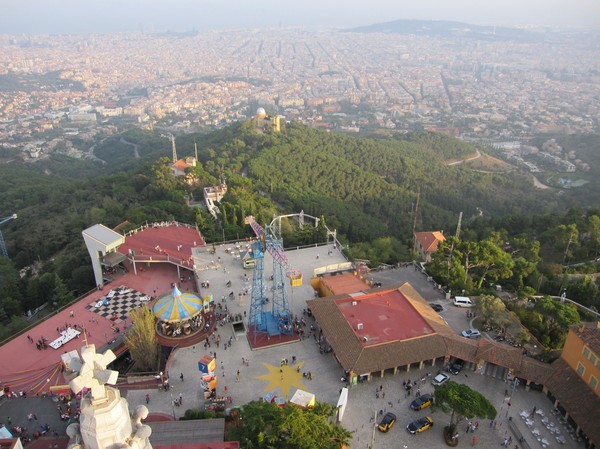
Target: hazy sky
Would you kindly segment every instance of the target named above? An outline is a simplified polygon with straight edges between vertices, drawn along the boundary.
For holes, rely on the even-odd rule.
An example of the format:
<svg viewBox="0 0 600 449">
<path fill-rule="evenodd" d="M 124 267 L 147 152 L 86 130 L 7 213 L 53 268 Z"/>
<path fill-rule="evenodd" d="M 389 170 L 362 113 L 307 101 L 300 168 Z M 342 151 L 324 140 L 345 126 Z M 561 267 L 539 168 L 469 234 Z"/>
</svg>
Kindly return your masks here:
<svg viewBox="0 0 600 449">
<path fill-rule="evenodd" d="M 402 19 L 454 20 L 477 24 L 512 25 L 544 25 L 565 27 L 578 26 L 600 26 L 600 0 L 335 0 L 2 0 L 0 11 L 0 34 L 20 34 L 109 32 L 116 31 L 163 30 L 181 31 L 195 29 L 201 31 L 212 29 L 259 28 L 285 26 L 330 26 L 341 27 L 363 25 Z"/>
</svg>

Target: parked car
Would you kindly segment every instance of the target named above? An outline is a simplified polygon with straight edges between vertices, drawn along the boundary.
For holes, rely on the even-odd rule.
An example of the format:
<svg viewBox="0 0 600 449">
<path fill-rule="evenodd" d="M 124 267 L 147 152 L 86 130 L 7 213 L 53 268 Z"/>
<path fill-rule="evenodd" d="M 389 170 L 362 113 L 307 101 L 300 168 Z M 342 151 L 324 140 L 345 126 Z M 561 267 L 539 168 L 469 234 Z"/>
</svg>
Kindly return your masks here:
<svg viewBox="0 0 600 449">
<path fill-rule="evenodd" d="M 382 432 L 388 432 L 393 426 L 396 421 L 396 415 L 390 412 L 389 412 L 384 415 L 384 416 L 378 425 L 378 429 Z"/>
<path fill-rule="evenodd" d="M 433 403 L 433 396 L 429 394 L 423 394 L 414 400 L 410 403 L 410 408 L 416 411 L 418 411 L 428 407 Z"/>
<path fill-rule="evenodd" d="M 447 366 L 446 370 L 452 374 L 457 375 L 462 369 L 464 365 L 464 361 L 460 359 L 457 359 L 457 360 Z"/>
<path fill-rule="evenodd" d="M 435 303 L 431 303 L 430 306 L 433 310 L 439 313 L 446 311 L 446 310 L 441 304 Z"/>
<path fill-rule="evenodd" d="M 441 373 L 437 375 L 436 375 L 432 381 L 432 385 L 437 386 L 443 385 L 445 383 L 449 380 L 449 376 L 445 374 Z"/>
<path fill-rule="evenodd" d="M 420 433 L 428 429 L 433 426 L 433 422 L 432 418 L 428 417 L 423 417 L 419 419 L 408 424 L 406 428 L 412 434 Z"/>
<path fill-rule="evenodd" d="M 481 334 L 479 330 L 472 328 L 461 331 L 462 336 L 468 338 L 477 338 L 481 337 Z"/>
</svg>

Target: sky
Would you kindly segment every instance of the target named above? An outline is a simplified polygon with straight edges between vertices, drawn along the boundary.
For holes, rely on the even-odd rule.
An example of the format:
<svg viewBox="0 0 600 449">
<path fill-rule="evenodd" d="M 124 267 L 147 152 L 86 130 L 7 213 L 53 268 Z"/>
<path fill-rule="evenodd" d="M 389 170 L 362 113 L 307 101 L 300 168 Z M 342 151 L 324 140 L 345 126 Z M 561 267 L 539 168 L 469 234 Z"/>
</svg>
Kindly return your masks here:
<svg viewBox="0 0 600 449">
<path fill-rule="evenodd" d="M 356 0 L 3 0 L 0 12 L 0 34 L 101 33 L 120 31 L 183 31 L 195 29 L 199 31 L 237 29 L 285 27 L 350 27 L 403 19 L 450 20 L 486 25 L 536 25 L 558 27 L 600 26 L 600 0 Z"/>
</svg>

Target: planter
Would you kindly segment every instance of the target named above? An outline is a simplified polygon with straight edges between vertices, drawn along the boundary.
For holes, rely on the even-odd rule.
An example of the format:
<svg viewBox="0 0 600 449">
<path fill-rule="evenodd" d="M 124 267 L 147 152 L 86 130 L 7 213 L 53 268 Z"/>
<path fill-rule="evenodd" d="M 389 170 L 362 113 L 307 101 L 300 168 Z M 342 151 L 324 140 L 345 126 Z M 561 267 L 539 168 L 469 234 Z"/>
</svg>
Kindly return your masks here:
<svg viewBox="0 0 600 449">
<path fill-rule="evenodd" d="M 456 437 L 457 434 L 456 430 L 456 426 L 446 426 L 443 431 L 444 439 L 447 445 L 452 447 L 456 447 L 458 445 L 459 441 L 458 437 Z"/>
</svg>

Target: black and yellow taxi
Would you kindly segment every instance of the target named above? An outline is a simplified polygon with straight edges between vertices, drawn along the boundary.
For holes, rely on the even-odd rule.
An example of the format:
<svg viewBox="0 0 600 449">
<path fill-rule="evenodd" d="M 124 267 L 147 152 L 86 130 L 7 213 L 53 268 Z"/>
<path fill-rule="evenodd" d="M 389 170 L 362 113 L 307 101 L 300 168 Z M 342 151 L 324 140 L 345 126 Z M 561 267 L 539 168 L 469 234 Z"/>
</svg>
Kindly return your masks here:
<svg viewBox="0 0 600 449">
<path fill-rule="evenodd" d="M 432 395 L 428 394 L 423 394 L 421 395 L 411 402 L 410 407 L 413 410 L 418 411 L 428 407 L 433 403 L 433 399 Z"/>
<path fill-rule="evenodd" d="M 409 433 L 414 434 L 423 432 L 427 430 L 433 426 L 433 422 L 432 418 L 428 417 L 423 417 L 414 421 L 407 425 L 407 429 Z"/>
<path fill-rule="evenodd" d="M 383 417 L 379 423 L 377 427 L 381 432 L 388 432 L 393 426 L 396 421 L 396 415 L 390 412 L 387 412 Z"/>
</svg>

